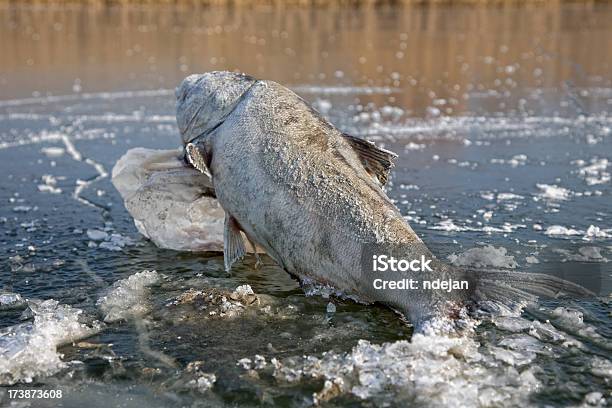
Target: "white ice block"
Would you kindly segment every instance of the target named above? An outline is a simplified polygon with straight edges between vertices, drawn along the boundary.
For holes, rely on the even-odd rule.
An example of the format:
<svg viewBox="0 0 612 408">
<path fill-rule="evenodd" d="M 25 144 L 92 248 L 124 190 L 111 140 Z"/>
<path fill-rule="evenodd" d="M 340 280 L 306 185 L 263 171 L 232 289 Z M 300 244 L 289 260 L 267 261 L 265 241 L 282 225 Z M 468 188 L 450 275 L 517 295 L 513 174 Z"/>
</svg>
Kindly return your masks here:
<svg viewBox="0 0 612 408">
<path fill-rule="evenodd" d="M 112 173 L 112 181 L 124 200 L 127 209 L 133 218 L 138 231 L 162 248 L 187 251 L 223 251 L 223 234 L 224 212 L 216 199 L 210 195 L 213 190 L 210 178 L 196 170 L 185 165 L 180 158 L 181 150 L 157 150 L 142 148 L 133 148 L 121 157 L 114 167 Z"/>
</svg>

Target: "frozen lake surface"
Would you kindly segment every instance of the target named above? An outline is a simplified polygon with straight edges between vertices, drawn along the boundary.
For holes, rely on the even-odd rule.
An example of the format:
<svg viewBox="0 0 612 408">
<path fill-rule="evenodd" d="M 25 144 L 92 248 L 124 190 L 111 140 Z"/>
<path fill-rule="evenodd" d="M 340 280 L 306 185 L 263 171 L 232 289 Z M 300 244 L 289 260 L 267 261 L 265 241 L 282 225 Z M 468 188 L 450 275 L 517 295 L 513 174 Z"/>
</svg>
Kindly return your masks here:
<svg viewBox="0 0 612 408">
<path fill-rule="evenodd" d="M 150 7 L 84 10 L 78 7 L 0 6 L 0 41 L 10 58 L 0 62 L 0 227 L 0 385 L 62 389 L 64 406 L 308 406 L 315 401 L 328 406 L 455 406 L 604 405 L 609 402 L 612 379 L 612 318 L 609 304 L 612 281 L 612 86 L 609 49 L 611 5 L 523 8 L 435 7 L 287 10 L 287 20 L 275 8 L 203 8 L 194 13 L 185 8 Z M 343 131 L 371 140 L 399 154 L 387 193 L 435 255 L 456 264 L 555 274 L 588 287 L 599 296 L 577 301 L 545 300 L 521 312 L 508 310 L 472 321 L 475 327 L 459 338 L 412 336 L 412 329 L 386 308 L 359 305 L 316 290 L 303 289 L 268 257 L 259 271 L 250 255 L 227 276 L 220 253 L 192 254 L 159 249 L 139 235 L 108 175 L 118 158 L 133 146 L 168 150 L 180 144 L 174 114 L 174 86 L 189 72 L 235 68 L 289 85 Z M 6 388 L 0 388 L 0 403 L 9 402 Z M 32 406 L 55 406 L 48 399 Z M 112 35 L 122 35 L 116 47 Z"/>
</svg>

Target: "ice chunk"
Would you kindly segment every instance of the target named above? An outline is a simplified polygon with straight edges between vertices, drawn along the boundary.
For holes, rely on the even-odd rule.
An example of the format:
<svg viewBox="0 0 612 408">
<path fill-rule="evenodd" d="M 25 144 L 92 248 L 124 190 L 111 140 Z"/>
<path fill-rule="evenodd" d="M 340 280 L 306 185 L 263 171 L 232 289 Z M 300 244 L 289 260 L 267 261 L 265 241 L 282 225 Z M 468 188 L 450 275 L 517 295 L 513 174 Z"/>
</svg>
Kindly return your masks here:
<svg viewBox="0 0 612 408">
<path fill-rule="evenodd" d="M 0 292 L 0 310 L 17 309 L 25 307 L 26 303 L 22 296 L 16 293 L 6 292 Z"/>
<path fill-rule="evenodd" d="M 30 310 L 34 318 L 33 322 L 24 323 L 8 327 L 0 330 L 0 385 L 8 385 L 20 382 L 31 382 L 36 378 L 53 374 L 66 365 L 56 350 L 57 346 L 72 342 L 96 334 L 101 328 L 101 324 L 96 321 L 90 324 L 83 322 L 81 310 L 60 304 L 53 299 L 40 302 L 29 301 Z"/>
<path fill-rule="evenodd" d="M 590 392 L 584 397 L 584 401 L 587 405 L 594 406 L 600 406 L 602 407 L 606 406 L 606 400 L 601 392 Z"/>
<path fill-rule="evenodd" d="M 584 232 L 571 228 L 569 228 L 559 225 L 554 225 L 550 226 L 546 229 L 545 234 L 551 236 L 560 236 L 564 235 L 569 236 L 576 235 L 580 235 Z"/>
<path fill-rule="evenodd" d="M 37 189 L 41 192 L 47 192 L 55 194 L 59 194 L 62 192 L 61 188 L 57 188 L 57 178 L 51 175 L 47 174 L 46 174 L 41 177 L 41 179 L 44 184 L 39 184 Z"/>
<path fill-rule="evenodd" d="M 221 251 L 223 247 L 223 234 L 224 212 L 213 195 L 212 183 L 209 177 L 192 168 L 186 166 L 179 158 L 180 150 L 155 150 L 140 148 L 130 149 L 117 163 L 112 172 L 112 181 L 124 200 L 127 209 L 134 219 L 135 224 L 141 234 L 152 240 L 159 247 L 178 250 L 199 251 Z"/>
<path fill-rule="evenodd" d="M 543 198 L 549 200 L 566 200 L 571 196 L 571 191 L 565 188 L 554 185 L 540 184 L 535 185 L 542 191 L 540 195 Z"/>
<path fill-rule="evenodd" d="M 580 326 L 584 325 L 583 313 L 578 310 L 566 307 L 558 307 L 553 310 L 551 314 L 564 324 L 568 326 Z"/>
<path fill-rule="evenodd" d="M 183 293 L 168 304 L 171 306 L 191 304 L 197 306 L 202 310 L 206 310 L 207 318 L 232 318 L 241 315 L 249 306 L 259 304 L 259 297 L 254 293 L 250 285 L 240 285 L 232 292 L 223 289 L 211 288 L 200 290 L 191 289 Z"/>
<path fill-rule="evenodd" d="M 601 238 L 607 238 L 611 236 L 611 231 L 610 229 L 606 230 L 602 230 L 599 226 L 590 225 L 585 233 L 584 239 Z"/>
<path fill-rule="evenodd" d="M 56 158 L 60 157 L 65 153 L 65 149 L 60 147 L 45 147 L 40 150 L 44 154 L 49 158 Z"/>
<path fill-rule="evenodd" d="M 490 245 L 485 246 L 480 248 L 472 248 L 458 255 L 453 253 L 448 258 L 451 263 L 458 266 L 470 266 L 481 267 L 490 266 L 504 268 L 515 268 L 519 266 L 512 255 L 507 255 L 507 249 L 503 247 L 496 248 Z"/>
<path fill-rule="evenodd" d="M 249 295 L 254 295 L 254 291 L 252 290 L 251 286 L 247 284 L 248 285 L 241 285 L 236 288 L 233 293 L 234 294 L 239 297 L 245 297 Z"/>
<path fill-rule="evenodd" d="M 202 393 L 207 391 L 211 389 L 214 385 L 217 379 L 215 374 L 209 373 L 199 373 L 197 378 L 192 380 L 187 383 L 187 386 L 196 390 Z"/>
<path fill-rule="evenodd" d="M 552 251 L 560 254 L 564 256 L 562 262 L 570 261 L 585 262 L 608 262 L 608 259 L 601 255 L 601 248 L 593 246 L 586 247 L 580 247 L 577 254 L 567 250 L 559 248 L 554 249 Z"/>
<path fill-rule="evenodd" d="M 102 297 L 97 301 L 97 305 L 104 314 L 104 321 L 109 322 L 113 322 L 131 317 L 144 315 L 148 312 L 149 307 L 146 301 L 147 291 L 147 287 L 156 283 L 159 279 L 159 274 L 155 271 L 145 271 L 130 276 L 129 278 L 120 280 L 116 282 L 106 295 Z"/>
<path fill-rule="evenodd" d="M 134 244 L 132 238 L 126 237 L 116 233 L 111 233 L 113 234 L 108 235 L 107 239 L 103 242 L 99 244 L 99 248 L 116 251 L 120 251 L 122 249 L 126 246 Z"/>
<path fill-rule="evenodd" d="M 592 359 L 591 364 L 591 372 L 596 376 L 608 379 L 612 379 L 612 362 L 609 360 L 596 356 Z"/>
<path fill-rule="evenodd" d="M 512 193 L 500 193 L 497 195 L 497 199 L 498 201 L 509 200 L 521 200 L 525 198 L 523 196 Z"/>
<path fill-rule="evenodd" d="M 604 158 L 593 158 L 590 162 L 591 164 L 580 168 L 577 173 L 582 177 L 583 177 L 587 185 L 593 185 L 602 184 L 606 183 L 610 181 L 611 177 L 610 173 L 606 171 L 609 164 L 608 159 Z"/>
<path fill-rule="evenodd" d="M 496 326 L 504 330 L 516 333 L 525 331 L 531 328 L 532 322 L 528 320 L 518 316 L 498 316 L 493 321 Z"/>
<path fill-rule="evenodd" d="M 605 258 L 601 255 L 600 250 L 601 252 L 601 248 L 592 246 L 587 246 L 589 247 L 583 247 L 579 248 L 579 252 L 585 259 L 594 260 L 605 260 Z"/>
<path fill-rule="evenodd" d="M 87 235 L 91 240 L 96 241 L 102 241 L 107 239 L 108 235 L 105 231 L 98 230 L 94 229 L 88 229 L 87 231 Z"/>
</svg>

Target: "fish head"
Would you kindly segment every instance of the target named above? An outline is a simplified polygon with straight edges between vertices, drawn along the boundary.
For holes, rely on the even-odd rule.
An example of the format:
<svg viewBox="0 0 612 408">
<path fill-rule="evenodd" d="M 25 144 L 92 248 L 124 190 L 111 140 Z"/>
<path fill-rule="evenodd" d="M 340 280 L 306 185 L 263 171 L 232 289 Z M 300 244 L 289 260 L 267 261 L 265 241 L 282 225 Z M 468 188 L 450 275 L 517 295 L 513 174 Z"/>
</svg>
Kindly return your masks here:
<svg viewBox="0 0 612 408">
<path fill-rule="evenodd" d="M 201 74 L 191 75 L 185 78 L 175 92 L 177 100 L 177 122 L 181 135 L 183 145 L 196 141 L 219 125 L 236 106 L 244 93 L 258 80 L 245 74 L 225 71 L 217 71 Z"/>
</svg>

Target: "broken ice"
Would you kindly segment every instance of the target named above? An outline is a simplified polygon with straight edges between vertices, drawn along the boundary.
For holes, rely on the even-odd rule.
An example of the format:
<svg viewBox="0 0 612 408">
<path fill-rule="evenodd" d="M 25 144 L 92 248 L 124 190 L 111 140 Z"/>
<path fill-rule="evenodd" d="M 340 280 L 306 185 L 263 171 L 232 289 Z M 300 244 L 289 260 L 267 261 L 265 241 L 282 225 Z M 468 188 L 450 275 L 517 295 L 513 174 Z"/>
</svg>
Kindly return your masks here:
<svg viewBox="0 0 612 408">
<path fill-rule="evenodd" d="M 82 311 L 67 305 L 61 305 L 58 301 L 52 299 L 41 302 L 30 301 L 29 306 L 34 319 L 33 322 L 18 324 L 0 330 L 0 385 L 8 385 L 20 382 L 30 383 L 36 378 L 53 374 L 65 366 L 56 348 L 61 345 L 90 336 L 100 331 L 101 327 L 99 322 L 86 323 L 82 321 Z"/>
<path fill-rule="evenodd" d="M 117 281 L 107 293 L 97 301 L 97 305 L 103 313 L 105 322 L 113 322 L 131 317 L 141 316 L 147 313 L 149 308 L 146 298 L 147 296 L 147 287 L 156 283 L 159 279 L 159 274 L 155 271 L 144 271 L 134 274 L 127 278 Z"/>
</svg>

